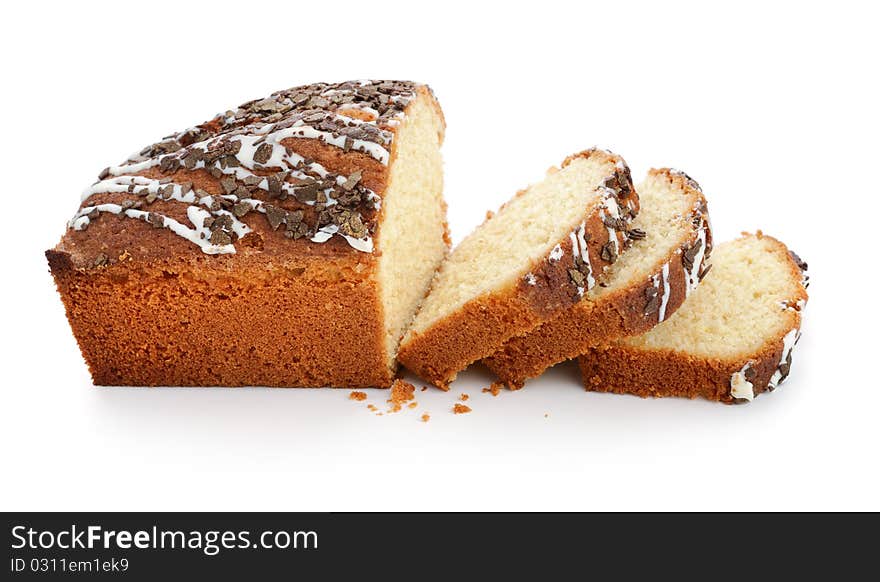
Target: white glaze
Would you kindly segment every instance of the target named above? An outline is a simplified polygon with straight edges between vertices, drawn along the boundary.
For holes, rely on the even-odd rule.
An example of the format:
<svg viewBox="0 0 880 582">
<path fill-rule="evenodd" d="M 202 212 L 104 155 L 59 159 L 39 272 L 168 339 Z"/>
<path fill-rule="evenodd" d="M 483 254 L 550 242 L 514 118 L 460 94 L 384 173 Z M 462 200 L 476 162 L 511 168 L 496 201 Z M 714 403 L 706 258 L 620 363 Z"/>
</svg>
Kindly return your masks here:
<svg viewBox="0 0 880 582">
<path fill-rule="evenodd" d="M 707 237 L 705 224 L 701 224 L 698 230 L 698 235 L 697 239 L 700 243 L 700 248 L 695 256 L 690 270 L 684 269 L 685 273 L 686 285 L 685 289 L 686 297 L 696 288 L 699 283 L 699 275 L 705 256 Z"/>
<path fill-rule="evenodd" d="M 773 389 L 777 387 L 782 378 L 782 373 L 779 368 L 786 362 L 795 344 L 799 338 L 800 334 L 799 330 L 796 328 L 789 331 L 783 338 L 783 348 L 780 360 L 775 370 L 768 383 L 768 388 Z"/>
<path fill-rule="evenodd" d="M 615 191 L 602 185 L 599 189 L 603 192 L 603 196 L 600 209 L 600 217 L 603 221 L 607 216 L 615 219 L 620 218 L 620 209 L 616 199 L 616 195 Z M 619 253 L 620 248 L 619 233 L 612 227 L 606 225 L 609 242 L 613 242 L 615 253 Z"/>
<path fill-rule="evenodd" d="M 280 168 L 296 179 L 308 181 L 311 177 L 327 178 L 332 173 L 316 162 L 305 165 L 303 157 L 286 149 L 279 141 L 289 137 L 315 139 L 332 146 L 345 148 L 347 140 L 350 149 L 366 153 L 384 165 L 389 164 L 389 146 L 395 134 L 378 125 L 379 112 L 365 103 L 335 104 L 336 112 L 325 110 L 324 115 L 346 126 L 373 125 L 379 143 L 351 138 L 320 130 L 298 119 L 291 126 L 276 130 L 274 124 L 258 120 L 235 128 L 243 120 L 232 110 L 216 117 L 232 127 L 219 135 L 213 135 L 174 152 L 147 158 L 139 152 L 131 156 L 125 164 L 108 168 L 108 177 L 87 188 L 82 197 L 83 203 L 92 195 L 103 193 L 122 193 L 135 191 L 141 194 L 156 194 L 163 188 L 163 197 L 192 205 L 210 207 L 214 199 L 209 196 L 198 197 L 193 191 L 183 192 L 183 185 L 146 178 L 137 174 L 161 165 L 164 159 L 171 156 L 181 161 L 187 152 L 196 149 L 207 151 L 224 141 L 238 141 L 241 145 L 235 156 L 240 165 L 222 167 L 220 159 L 208 165 L 201 159 L 191 169 L 215 169 L 240 181 L 258 176 L 252 171 L 258 168 Z M 313 242 L 324 242 L 334 235 L 342 236 L 356 251 L 373 252 L 373 240 L 368 236 L 359 240 L 338 232 L 338 228 L 323 227 L 311 238 Z M 200 226 L 194 223 L 196 231 L 164 216 L 165 227 L 190 240 Z M 70 229 L 83 230 L 91 220 L 85 215 L 94 211 L 95 206 L 81 209 L 69 222 Z M 250 230 L 226 210 L 207 211 L 191 205 L 187 210 L 189 217 L 191 207 L 216 216 L 226 214 L 233 218 L 233 231 L 237 234 Z M 257 150 L 263 143 L 271 145 L 271 155 L 262 165 L 253 160 Z M 404 108 L 415 96 L 415 91 L 401 95 L 390 95 L 388 99 Z M 361 186 L 366 198 L 376 211 L 381 208 L 381 198 L 374 192 Z M 367 113 L 372 119 L 366 120 L 340 115 L 338 110 L 357 110 Z M 355 93 L 351 88 L 329 88 L 321 92 L 321 96 Z M 395 111 L 384 123 L 395 127 L 404 118 L 404 111 Z M 337 204 L 332 187 L 322 191 L 326 199 L 323 204 L 328 207 Z M 191 127 L 162 141 L 179 141 L 188 133 L 201 131 L 196 127 Z M 283 182 L 280 188 L 289 196 L 295 196 L 294 184 Z M 277 94 L 270 98 L 292 107 L 291 98 Z M 147 216 L 147 212 L 130 209 L 123 214 L 130 217 Z M 247 199 L 255 210 L 265 212 L 259 200 Z M 210 253 L 219 252 L 210 245 L 198 242 L 203 251 Z M 269 181 L 264 177 L 255 187 L 268 191 Z M 347 180 L 347 176 L 335 176 L 336 183 L 341 185 Z M 371 81 L 359 81 L 360 86 L 369 85 Z M 238 197 L 223 195 L 227 199 L 235 201 Z M 313 206 L 317 201 L 304 201 Z M 221 252 L 235 252 L 234 248 Z M 166 189 L 172 187 L 170 195 Z"/>
<path fill-rule="evenodd" d="M 586 286 L 578 286 L 577 291 L 579 296 L 583 296 L 584 292 L 592 289 L 595 285 L 595 279 L 593 275 L 593 271 L 589 256 L 588 248 L 585 236 L 585 222 L 582 222 L 578 228 L 573 231 L 570 235 L 572 246 L 573 257 L 576 258 L 580 257 L 583 263 L 589 267 L 589 274 L 585 276 Z"/>
<path fill-rule="evenodd" d="M 731 375 L 730 382 L 730 396 L 737 399 L 744 399 L 752 402 L 755 396 L 753 384 L 746 379 L 745 374 L 752 364 L 749 362 L 744 365 L 741 370 Z"/>
<path fill-rule="evenodd" d="M 658 313 L 658 323 L 665 321 L 667 307 L 670 294 L 669 271 L 669 262 L 663 264 L 661 271 L 661 279 L 663 288 L 662 291 L 662 295 L 660 307 Z"/>
</svg>

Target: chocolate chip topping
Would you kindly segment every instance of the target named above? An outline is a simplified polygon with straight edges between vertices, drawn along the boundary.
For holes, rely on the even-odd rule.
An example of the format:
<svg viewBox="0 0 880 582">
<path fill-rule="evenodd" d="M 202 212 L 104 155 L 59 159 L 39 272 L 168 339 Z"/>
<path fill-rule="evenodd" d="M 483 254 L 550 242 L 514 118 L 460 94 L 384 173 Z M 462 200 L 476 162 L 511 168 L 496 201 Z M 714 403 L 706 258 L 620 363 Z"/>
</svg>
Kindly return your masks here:
<svg viewBox="0 0 880 582">
<path fill-rule="evenodd" d="M 689 271 L 693 268 L 694 261 L 702 246 L 702 240 L 697 239 L 694 244 L 688 247 L 684 248 L 681 257 L 682 263 L 685 269 Z"/>
<path fill-rule="evenodd" d="M 789 254 L 797 266 L 802 272 L 806 272 L 808 269 L 808 264 L 804 261 L 793 251 L 789 250 Z"/>
<path fill-rule="evenodd" d="M 206 208 L 216 216 L 222 209 L 238 219 L 255 210 L 263 214 L 274 231 L 286 224 L 285 235 L 293 239 L 309 236 L 322 229 L 363 241 L 375 230 L 379 197 L 366 186 L 361 170 L 339 175 L 300 154 L 280 141 L 289 138 L 314 139 L 326 145 L 338 147 L 347 153 L 369 156 L 387 165 L 395 127 L 419 89 L 415 83 L 400 81 L 354 81 L 339 83 L 318 83 L 277 92 L 265 98 L 247 102 L 198 126 L 166 137 L 142 150 L 122 166 L 106 168 L 99 174 L 99 185 L 106 180 L 141 175 L 151 162 L 163 176 L 160 188 L 132 180 L 126 191 L 151 205 L 158 200 L 181 202 Z M 201 190 L 192 194 L 192 182 L 184 184 L 173 181 L 178 172 L 201 168 L 218 180 L 222 196 L 211 195 Z M 224 245 L 237 238 L 232 229 L 225 226 L 212 229 L 210 235 L 211 244 Z M 142 217 L 156 228 L 168 225 L 162 215 L 150 213 Z M 85 229 L 88 221 L 79 221 L 76 228 Z M 95 186 L 95 194 L 106 192 Z M 302 212 L 310 206 L 314 211 Z"/>
<path fill-rule="evenodd" d="M 644 311 L 644 315 L 647 316 L 659 311 L 661 300 L 659 292 L 656 287 L 651 286 L 645 289 L 646 303 Z"/>
<path fill-rule="evenodd" d="M 614 263 L 618 257 L 618 253 L 616 241 L 614 239 L 610 240 L 601 247 L 600 257 L 605 261 L 610 263 Z"/>
</svg>

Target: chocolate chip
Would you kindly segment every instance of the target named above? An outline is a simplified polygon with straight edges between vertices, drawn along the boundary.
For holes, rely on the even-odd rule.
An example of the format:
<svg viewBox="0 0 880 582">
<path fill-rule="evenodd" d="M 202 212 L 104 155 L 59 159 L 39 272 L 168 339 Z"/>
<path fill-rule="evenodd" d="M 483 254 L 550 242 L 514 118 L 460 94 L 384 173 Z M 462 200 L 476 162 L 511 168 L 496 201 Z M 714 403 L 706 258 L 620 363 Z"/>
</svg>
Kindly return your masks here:
<svg viewBox="0 0 880 582">
<path fill-rule="evenodd" d="M 286 221 L 287 211 L 278 207 L 264 203 L 264 207 L 269 224 L 273 230 L 277 230 L 280 225 Z"/>
<path fill-rule="evenodd" d="M 273 145 L 266 143 L 262 143 L 256 150 L 254 154 L 254 161 L 260 164 L 264 164 L 269 161 L 272 155 L 273 151 Z"/>
<path fill-rule="evenodd" d="M 711 269 L 712 268 L 712 264 L 704 264 L 701 269 L 698 275 L 698 280 L 701 282 Z"/>
<path fill-rule="evenodd" d="M 241 218 L 252 210 L 251 204 L 244 202 L 237 202 L 232 208 L 232 212 L 237 218 Z"/>
<path fill-rule="evenodd" d="M 355 188 L 362 178 L 362 174 L 360 170 L 358 170 L 349 175 L 345 182 L 341 186 L 344 190 L 349 191 Z"/>
<path fill-rule="evenodd" d="M 613 263 L 617 260 L 618 256 L 617 245 L 615 240 L 610 240 L 603 245 L 601 249 L 600 256 L 603 260 L 609 263 Z"/>
<path fill-rule="evenodd" d="M 652 286 L 645 289 L 646 303 L 644 311 L 644 315 L 650 315 L 655 312 L 659 311 L 660 303 L 660 295 L 658 289 Z"/>
<path fill-rule="evenodd" d="M 639 228 L 633 228 L 626 232 L 627 237 L 632 240 L 642 240 L 646 238 L 647 234 L 645 231 Z"/>
<path fill-rule="evenodd" d="M 220 246 L 232 244 L 232 239 L 230 235 L 226 231 L 218 229 L 212 232 L 209 241 L 210 239 L 211 244 Z"/>
<path fill-rule="evenodd" d="M 789 254 L 799 269 L 803 272 L 808 271 L 808 264 L 804 261 L 793 251 L 789 251 Z"/>
<path fill-rule="evenodd" d="M 626 230 L 628 225 L 628 221 L 622 218 L 619 218 L 608 216 L 603 217 L 603 222 L 606 227 L 611 228 L 615 230 L 622 231 Z"/>
<path fill-rule="evenodd" d="M 146 215 L 146 221 L 150 224 L 155 228 L 163 228 L 165 224 L 164 222 L 164 218 L 162 215 L 151 212 Z"/>
</svg>

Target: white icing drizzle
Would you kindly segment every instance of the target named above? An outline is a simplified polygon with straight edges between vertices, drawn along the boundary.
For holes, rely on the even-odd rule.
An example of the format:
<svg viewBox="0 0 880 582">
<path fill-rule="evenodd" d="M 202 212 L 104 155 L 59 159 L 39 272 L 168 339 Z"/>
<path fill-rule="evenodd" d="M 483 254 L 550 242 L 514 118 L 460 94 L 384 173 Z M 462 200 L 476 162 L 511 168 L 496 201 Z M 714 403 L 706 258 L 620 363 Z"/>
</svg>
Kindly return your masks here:
<svg viewBox="0 0 880 582">
<path fill-rule="evenodd" d="M 614 219 L 620 218 L 620 209 L 616 199 L 616 195 L 615 191 L 605 186 L 599 188 L 603 193 L 600 209 L 600 218 L 604 221 L 605 217 L 610 217 Z M 613 242 L 615 254 L 619 252 L 620 248 L 619 232 L 610 226 L 606 225 L 609 242 Z"/>
<path fill-rule="evenodd" d="M 592 289 L 595 285 L 595 280 L 589 256 L 588 248 L 585 236 L 586 228 L 585 222 L 582 222 L 579 227 L 570 233 L 570 237 L 572 244 L 573 258 L 580 258 L 583 263 L 589 267 L 589 274 L 585 276 L 585 280 L 586 286 L 577 286 L 578 295 L 582 297 L 586 291 Z"/>
<path fill-rule="evenodd" d="M 658 323 L 665 321 L 667 307 L 670 294 L 669 271 L 669 264 L 667 261 L 663 266 L 661 270 L 661 277 L 663 288 L 661 302 L 658 314 Z"/>
<path fill-rule="evenodd" d="M 397 126 L 404 117 L 404 109 L 415 96 L 415 86 L 363 80 L 329 86 L 317 85 L 291 89 L 216 116 L 212 122 L 220 123 L 221 130 L 211 135 L 201 127 L 192 127 L 166 138 L 161 142 L 129 157 L 128 162 L 107 169 L 101 179 L 83 192 L 82 203 L 97 193 L 129 193 L 188 203 L 187 215 L 195 228 L 190 228 L 168 217 L 143 210 L 112 204 L 100 204 L 81 208 L 69 222 L 70 229 L 83 230 L 91 223 L 88 214 L 106 212 L 145 220 L 152 215 L 151 224 L 167 228 L 197 245 L 208 254 L 235 253 L 234 245 L 213 245 L 207 241 L 211 232 L 202 225 L 209 216 L 228 216 L 232 219 L 231 230 L 240 237 L 251 230 L 227 210 L 218 209 L 213 196 L 196 194 L 189 186 L 164 180 L 156 180 L 136 175 L 156 167 L 166 169 L 163 162 L 190 170 L 207 169 L 243 181 L 248 180 L 248 185 L 269 192 L 270 180 L 253 171 L 276 168 L 297 180 L 297 185 L 280 179 L 273 186 L 304 204 L 313 206 L 320 201 L 325 208 L 338 204 L 332 188 L 324 188 L 322 200 L 296 198 L 296 189 L 314 182 L 316 178 L 326 179 L 333 174 L 316 162 L 307 160 L 279 143 L 286 138 L 312 139 L 349 151 L 361 151 L 387 166 L 394 133 L 386 128 Z M 339 226 L 331 224 L 320 228 L 310 240 L 317 243 L 325 242 L 335 235 L 344 238 L 353 249 L 368 253 L 374 251 L 371 236 L 356 238 L 339 232 Z M 224 163 L 223 156 L 214 156 L 214 161 L 207 163 L 202 155 L 193 163 L 183 163 L 190 152 L 210 153 L 220 146 L 232 142 L 240 143 L 238 151 L 232 152 L 238 163 Z M 381 206 L 381 197 L 354 181 L 363 197 L 378 211 Z M 262 201 L 231 195 L 220 195 L 232 202 L 247 202 L 255 210 L 265 213 Z M 384 115 L 368 101 L 358 101 L 364 94 L 374 96 Z M 343 115 L 346 110 L 363 112 L 368 119 Z M 336 175 L 336 184 L 341 187 L 352 178 Z M 370 91 L 358 96 L 358 88 L 374 85 Z M 154 147 L 171 144 L 157 155 Z M 293 119 L 280 114 L 275 111 L 293 114 Z M 298 99 L 303 92 L 308 103 Z M 179 144 L 190 142 L 185 148 Z"/>
<path fill-rule="evenodd" d="M 81 230 L 90 223 L 87 215 L 96 212 L 101 212 L 115 214 L 148 221 L 151 214 L 161 221 L 160 225 L 157 221 L 156 226 L 168 229 L 196 245 L 207 254 L 231 254 L 236 252 L 233 244 L 220 245 L 212 244 L 209 239 L 211 234 L 210 230 L 204 226 L 205 220 L 210 217 L 211 213 L 196 206 L 188 206 L 187 211 L 187 216 L 195 228 L 190 228 L 169 217 L 133 208 L 124 209 L 120 204 L 101 204 L 81 209 L 77 216 L 71 220 L 70 226 L 77 230 Z M 240 227 L 236 228 L 236 232 L 246 233 L 250 230 L 246 225 L 239 223 Z"/>
<path fill-rule="evenodd" d="M 730 396 L 737 399 L 744 399 L 751 402 L 755 397 L 753 384 L 747 380 L 745 375 L 751 366 L 751 361 L 743 366 L 741 370 L 731 375 L 730 382 Z"/>
<path fill-rule="evenodd" d="M 690 269 L 684 269 L 685 273 L 686 286 L 685 288 L 686 298 L 696 288 L 700 281 L 699 276 L 705 256 L 707 238 L 706 233 L 706 227 L 705 223 L 701 223 L 698 232 L 697 240 L 699 241 L 700 247 L 693 259 L 693 263 Z"/>
<path fill-rule="evenodd" d="M 560 244 L 557 244 L 551 251 L 549 255 L 549 262 L 558 262 L 563 256 L 564 252 Z"/>
<path fill-rule="evenodd" d="M 783 348 L 780 360 L 776 369 L 770 379 L 767 387 L 772 390 L 776 388 L 782 379 L 783 374 L 780 368 L 785 364 L 793 348 L 800 336 L 800 331 L 796 328 L 789 331 L 783 338 Z"/>
<path fill-rule="evenodd" d="M 537 280 L 534 274 L 530 272 L 526 274 L 524 280 L 525 278 L 526 283 L 531 286 L 535 286 L 537 282 Z"/>
</svg>

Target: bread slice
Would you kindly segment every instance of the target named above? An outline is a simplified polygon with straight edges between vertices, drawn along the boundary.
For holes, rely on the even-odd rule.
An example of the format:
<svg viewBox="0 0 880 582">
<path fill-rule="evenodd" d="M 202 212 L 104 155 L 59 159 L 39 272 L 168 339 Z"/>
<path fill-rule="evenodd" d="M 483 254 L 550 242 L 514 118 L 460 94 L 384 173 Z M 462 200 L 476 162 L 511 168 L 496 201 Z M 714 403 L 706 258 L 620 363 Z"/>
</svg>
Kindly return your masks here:
<svg viewBox="0 0 880 582">
<path fill-rule="evenodd" d="M 96 384 L 151 385 L 390 386 L 395 374 L 397 347 L 448 248 L 440 150 L 445 126 L 440 107 L 427 86 L 405 81 L 354 81 L 293 87 L 243 105 L 155 143 L 120 165 L 106 169 L 87 191 L 62 240 L 46 254 L 72 328 Z"/>
<path fill-rule="evenodd" d="M 667 320 L 641 336 L 619 340 L 612 345 L 588 350 L 579 360 L 587 390 L 654 396 L 702 397 L 721 402 L 744 402 L 767 390 L 773 390 L 789 373 L 792 349 L 799 337 L 803 310 L 807 300 L 806 264 L 780 242 L 759 232 L 754 235 L 746 235 L 734 241 L 718 245 L 713 254 L 713 269 L 679 310 Z"/>
<path fill-rule="evenodd" d="M 588 292 L 584 299 L 527 334 L 509 339 L 501 349 L 482 362 L 510 387 L 520 388 L 526 379 L 537 376 L 550 366 L 578 356 L 591 346 L 600 345 L 616 338 L 643 333 L 672 315 L 695 287 L 708 268 L 712 244 L 712 237 L 706 201 L 698 184 L 686 174 L 670 169 L 653 169 L 636 189 L 639 194 L 640 211 L 627 234 L 632 248 L 607 270 L 605 283 L 598 285 Z"/>
<path fill-rule="evenodd" d="M 576 303 L 599 282 L 604 280 L 606 267 L 613 264 L 624 250 L 625 234 L 639 207 L 628 167 L 620 157 L 600 149 L 591 149 L 567 158 L 559 169 L 551 169 L 544 180 L 520 192 L 458 245 L 441 268 L 422 307 L 401 344 L 399 360 L 418 375 L 443 389 L 469 364 L 493 353 L 510 337 L 527 332 L 562 310 Z"/>
</svg>

